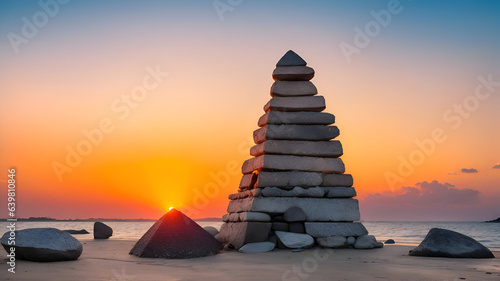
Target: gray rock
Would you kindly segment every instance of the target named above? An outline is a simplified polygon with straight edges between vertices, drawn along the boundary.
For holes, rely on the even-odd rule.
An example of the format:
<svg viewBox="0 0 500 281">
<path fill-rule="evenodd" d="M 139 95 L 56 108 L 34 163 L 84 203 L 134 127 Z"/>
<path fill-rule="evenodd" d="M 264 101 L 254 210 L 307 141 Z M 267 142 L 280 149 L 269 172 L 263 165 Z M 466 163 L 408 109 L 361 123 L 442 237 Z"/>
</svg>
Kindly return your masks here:
<svg viewBox="0 0 500 281">
<path fill-rule="evenodd" d="M 284 220 L 287 222 L 303 222 L 307 220 L 307 216 L 305 212 L 299 207 L 294 206 L 289 208 L 284 212 Z"/>
<path fill-rule="evenodd" d="M 322 174 L 322 182 L 319 186 L 330 187 L 338 187 L 336 186 L 345 187 L 351 187 L 353 184 L 353 180 L 352 175 L 348 174 L 336 174 L 324 173 L 326 174 Z"/>
<path fill-rule="evenodd" d="M 230 243 L 235 249 L 239 249 L 245 244 L 256 242 L 265 242 L 270 232 L 271 228 L 271 223 L 267 222 L 238 222 L 234 223 L 228 222 L 230 223 L 224 223 L 221 227 L 219 235 L 220 241 L 223 243 Z"/>
<path fill-rule="evenodd" d="M 264 107 L 264 112 L 275 111 L 280 111 L 293 112 L 302 111 L 319 112 L 323 111 L 326 107 L 325 100 L 323 96 L 301 96 L 297 97 L 272 97 Z"/>
<path fill-rule="evenodd" d="M 354 197 L 357 195 L 355 189 L 352 187 L 320 187 L 325 193 L 326 197 L 331 198 L 349 198 Z"/>
<path fill-rule="evenodd" d="M 309 81 L 276 81 L 271 88 L 271 97 L 278 96 L 288 97 L 293 96 L 312 96 L 318 93 L 317 89 L 314 84 Z"/>
<path fill-rule="evenodd" d="M 436 228 L 432 228 L 428 233 L 423 241 L 414 249 L 410 251 L 409 256 L 416 256 L 441 257 L 458 258 L 495 258 L 493 254 L 490 250 L 474 239 L 470 237 L 457 232 L 445 229 Z"/>
<path fill-rule="evenodd" d="M 357 237 L 356 241 L 354 244 L 354 248 L 359 249 L 368 249 L 379 248 L 383 247 L 383 243 L 379 242 L 377 242 L 376 238 L 372 235 L 365 235 Z"/>
<path fill-rule="evenodd" d="M 219 232 L 217 228 L 211 226 L 207 226 L 202 228 L 213 236 L 216 236 Z"/>
<path fill-rule="evenodd" d="M 324 158 L 303 156 L 279 155 L 265 154 L 245 161 L 242 166 L 242 174 L 248 174 L 255 171 L 270 170 L 279 170 L 288 171 L 292 170 L 297 171 L 305 171 L 331 173 L 345 173 L 345 167 L 341 158 Z"/>
<path fill-rule="evenodd" d="M 240 217 L 240 221 L 257 221 L 266 222 L 271 221 L 271 216 L 265 213 L 259 212 L 241 212 L 243 213 L 238 213 L 240 214 L 239 219 Z"/>
<path fill-rule="evenodd" d="M 268 125 L 254 131 L 253 135 L 255 143 L 259 144 L 268 140 L 285 140 L 298 141 L 302 140 L 323 141 L 327 141 L 336 137 L 339 135 L 339 131 L 336 126 L 316 125 Z"/>
<path fill-rule="evenodd" d="M 68 232 L 70 234 L 89 234 L 89 232 L 87 230 L 83 229 L 79 230 L 63 230 L 61 231 Z"/>
<path fill-rule="evenodd" d="M 304 60 L 297 54 L 294 51 L 290 50 L 285 53 L 285 55 L 277 62 L 276 66 L 304 66 L 307 64 L 305 60 Z"/>
<path fill-rule="evenodd" d="M 331 221 L 338 222 L 350 222 L 360 220 L 358 201 L 355 199 L 317 198 L 278 197 L 254 197 L 230 201 L 228 207 L 228 212 L 246 212 L 251 211 L 258 212 L 262 212 L 270 214 L 276 214 L 283 213 L 291 207 L 299 207 L 306 213 L 308 222 L 327 222 Z M 343 235 L 336 233 L 328 234 L 319 236 Z M 338 227 L 329 227 L 333 230 L 338 229 Z M 306 230 L 308 229 L 307 224 L 306 222 Z"/>
<path fill-rule="evenodd" d="M 324 196 L 325 192 L 319 187 L 313 188 L 309 188 L 295 187 L 291 190 L 282 189 L 277 187 L 267 187 L 261 190 L 261 192 L 262 196 L 267 197 L 316 197 L 320 198 Z"/>
<path fill-rule="evenodd" d="M 113 232 L 112 228 L 101 222 L 95 222 L 94 225 L 94 229 L 93 233 L 94 235 L 94 239 L 107 239 L 112 236 Z"/>
<path fill-rule="evenodd" d="M 307 81 L 311 80 L 314 76 L 315 72 L 313 68 L 305 66 L 278 66 L 273 70 L 272 76 L 275 81 Z"/>
<path fill-rule="evenodd" d="M 270 111 L 261 116 L 258 122 L 258 126 L 262 127 L 268 124 L 287 124 L 310 125 L 329 125 L 335 123 L 335 116 L 332 114 L 324 112 L 310 112 L 306 111 L 294 112 Z"/>
<path fill-rule="evenodd" d="M 327 248 L 341 248 L 347 246 L 347 241 L 346 237 L 342 236 L 330 236 L 328 237 L 320 237 L 316 238 L 316 242 L 321 246 Z"/>
<path fill-rule="evenodd" d="M 284 218 L 283 215 L 281 215 L 277 214 L 279 215 L 274 215 L 272 216 L 272 220 L 278 222 L 284 222 Z"/>
<path fill-rule="evenodd" d="M 314 237 L 342 236 L 358 236 L 367 235 L 368 233 L 365 227 L 361 223 L 357 222 L 352 223 L 344 222 L 306 222 L 305 225 L 306 233 Z M 329 200 L 336 200 L 334 199 L 326 199 Z"/>
<path fill-rule="evenodd" d="M 319 186 L 326 187 L 351 187 L 353 184 L 353 177 L 349 174 L 326 174 L 314 172 L 305 172 L 295 171 L 287 172 L 283 171 L 279 172 L 262 171 L 257 174 L 256 182 L 252 188 L 278 187 L 285 189 L 290 190 L 297 186 L 304 187 L 302 188 Z M 246 174 L 251 178 L 253 174 Z M 242 188 L 242 183 L 240 183 L 240 188 Z M 252 190 L 252 192 L 259 190 Z"/>
<path fill-rule="evenodd" d="M 289 187 L 290 190 L 296 186 L 307 187 L 311 187 L 320 185 L 323 181 L 323 177 L 321 173 L 309 172 L 271 172 L 261 171 L 258 175 L 256 186 L 260 188 L 269 187 Z"/>
<path fill-rule="evenodd" d="M 69 233 L 53 228 L 31 228 L 29 229 L 19 230 L 15 231 L 15 246 L 10 245 L 9 244 L 10 231 L 6 232 L 0 240 L 0 242 L 6 251 L 10 253 L 10 248 L 15 247 L 15 259 L 42 262 L 50 262 L 57 261 L 76 260 L 81 255 L 83 248 L 81 243 Z"/>
<path fill-rule="evenodd" d="M 288 222 L 289 228 L 289 232 L 295 233 L 299 233 L 306 234 L 304 224 L 303 222 L 290 222 L 289 224 Z"/>
<path fill-rule="evenodd" d="M 289 230 L 288 223 L 284 222 L 273 222 L 272 224 L 272 228 L 270 229 L 274 230 L 288 232 Z"/>
<path fill-rule="evenodd" d="M 395 244 L 395 241 L 393 239 L 389 239 L 385 241 L 384 244 Z"/>
<path fill-rule="evenodd" d="M 279 241 L 280 241 L 288 248 L 293 248 L 291 249 L 300 248 L 306 248 L 310 247 L 314 245 L 314 238 L 309 235 L 305 234 L 293 233 L 287 232 L 277 231 L 275 232 L 277 236 Z"/>
<path fill-rule="evenodd" d="M 352 236 L 351 236 L 347 238 L 347 245 L 349 246 L 353 246 L 356 240 L 356 238 Z"/>
<path fill-rule="evenodd" d="M 238 251 L 242 253 L 254 253 L 267 252 L 272 251 L 275 247 L 275 243 L 267 242 L 256 242 L 254 243 L 250 243 L 246 244 L 239 249 Z"/>
<path fill-rule="evenodd" d="M 326 157 L 338 157 L 342 155 L 343 151 L 341 143 L 337 140 L 329 141 L 301 141 L 279 140 L 268 140 L 252 147 L 249 153 L 253 156 L 259 156 L 266 153 L 269 154 L 279 154 L 303 156 Z"/>
</svg>

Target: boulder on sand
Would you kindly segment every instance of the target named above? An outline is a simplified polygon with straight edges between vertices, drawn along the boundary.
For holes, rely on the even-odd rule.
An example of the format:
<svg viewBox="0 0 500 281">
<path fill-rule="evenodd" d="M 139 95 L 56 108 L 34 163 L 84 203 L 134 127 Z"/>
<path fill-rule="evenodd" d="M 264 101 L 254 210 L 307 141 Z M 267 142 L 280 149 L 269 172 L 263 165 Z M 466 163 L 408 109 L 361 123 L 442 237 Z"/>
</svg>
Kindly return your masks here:
<svg viewBox="0 0 500 281">
<path fill-rule="evenodd" d="M 94 225 L 94 239 L 108 239 L 111 235 L 112 237 L 113 232 L 112 228 L 101 222 L 95 222 Z"/>
<path fill-rule="evenodd" d="M 129 254 L 135 255 L 139 257 L 156 258 L 164 258 L 175 259 L 192 258 L 208 256 L 216 254 L 222 249 L 222 244 L 209 233 L 195 222 L 176 209 L 172 209 L 162 217 L 143 235 L 131 250 Z"/>
<path fill-rule="evenodd" d="M 428 233 L 423 241 L 414 249 L 409 252 L 409 256 L 445 257 L 454 258 L 495 258 L 492 252 L 474 239 L 470 237 L 457 232 L 445 229 L 436 228 L 432 228 Z"/>
<path fill-rule="evenodd" d="M 354 244 L 354 248 L 359 249 L 368 249 L 379 248 L 383 247 L 383 243 L 377 241 L 374 235 L 365 235 L 357 237 L 357 238 Z"/>
<path fill-rule="evenodd" d="M 9 245 L 8 243 L 11 232 L 7 232 L 1 237 L 0 241 L 5 250 L 10 253 L 10 247 L 15 247 L 15 256 L 17 259 L 41 262 L 48 262 L 59 261 L 76 260 L 81 255 L 83 248 L 81 243 L 69 233 L 53 228 L 32 228 L 15 231 L 15 246 Z"/>
</svg>

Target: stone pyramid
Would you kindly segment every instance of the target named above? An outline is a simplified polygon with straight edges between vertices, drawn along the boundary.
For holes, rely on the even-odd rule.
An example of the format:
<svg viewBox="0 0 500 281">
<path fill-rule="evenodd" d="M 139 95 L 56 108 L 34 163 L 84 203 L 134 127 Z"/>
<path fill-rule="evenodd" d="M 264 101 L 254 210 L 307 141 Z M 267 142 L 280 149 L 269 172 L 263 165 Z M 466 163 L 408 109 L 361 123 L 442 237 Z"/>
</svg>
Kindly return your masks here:
<svg viewBox="0 0 500 281">
<path fill-rule="evenodd" d="M 272 76 L 275 81 L 270 92 L 272 98 L 264 107 L 264 114 L 258 121 L 259 128 L 253 134 L 256 145 L 251 148 L 250 153 L 253 157 L 242 164 L 242 176 L 238 192 L 229 196 L 230 202 L 220 232 L 220 241 L 238 249 L 245 244 L 253 242 L 272 241 L 275 231 L 285 231 L 307 234 L 315 238 L 337 236 L 342 236 L 351 242 L 358 237 L 369 234 L 360 221 L 358 201 L 352 197 L 356 196 L 352 176 L 346 173 L 343 161 L 339 157 L 344 153 L 340 141 L 333 139 L 339 136 L 339 128 L 331 125 L 336 121 L 333 114 L 322 112 L 326 107 L 324 97 L 319 95 L 315 85 L 310 82 L 315 73 L 300 56 L 290 50 L 278 62 Z M 303 219 L 290 217 L 301 217 L 302 212 Z"/>
<path fill-rule="evenodd" d="M 135 255 L 139 257 L 156 258 L 163 258 L 176 259 L 202 257 L 216 254 L 222 247 L 221 243 L 214 238 L 211 234 L 206 231 L 195 222 L 178 210 L 172 209 L 159 219 L 140 239 L 131 250 L 129 254 Z"/>
</svg>

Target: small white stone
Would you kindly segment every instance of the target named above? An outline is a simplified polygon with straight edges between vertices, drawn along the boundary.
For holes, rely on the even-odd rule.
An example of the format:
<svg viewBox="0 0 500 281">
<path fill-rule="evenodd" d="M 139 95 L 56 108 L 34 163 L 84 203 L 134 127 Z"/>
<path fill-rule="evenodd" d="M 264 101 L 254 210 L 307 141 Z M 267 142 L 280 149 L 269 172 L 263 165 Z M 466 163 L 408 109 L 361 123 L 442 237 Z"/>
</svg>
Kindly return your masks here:
<svg viewBox="0 0 500 281">
<path fill-rule="evenodd" d="M 328 248 L 339 248 L 344 247 L 348 244 L 346 244 L 347 240 L 346 237 L 342 236 L 330 236 L 328 237 L 320 237 L 316 238 L 316 241 L 320 246 Z"/>
<path fill-rule="evenodd" d="M 310 247 L 315 244 L 314 243 L 314 238 L 307 234 L 292 233 L 288 232 L 277 231 L 275 232 L 278 237 L 278 238 L 286 247 L 291 248 L 305 248 Z"/>
<path fill-rule="evenodd" d="M 257 242 L 253 243 L 250 243 L 246 244 L 239 249 L 238 251 L 242 253 L 252 253 L 267 252 L 271 251 L 275 248 L 275 244 L 270 242 Z"/>
<path fill-rule="evenodd" d="M 361 236 L 357 237 L 354 247 L 357 249 L 368 249 L 379 248 L 383 247 L 383 243 L 379 242 L 377 242 L 376 238 L 372 235 L 363 235 L 365 236 Z"/>
</svg>

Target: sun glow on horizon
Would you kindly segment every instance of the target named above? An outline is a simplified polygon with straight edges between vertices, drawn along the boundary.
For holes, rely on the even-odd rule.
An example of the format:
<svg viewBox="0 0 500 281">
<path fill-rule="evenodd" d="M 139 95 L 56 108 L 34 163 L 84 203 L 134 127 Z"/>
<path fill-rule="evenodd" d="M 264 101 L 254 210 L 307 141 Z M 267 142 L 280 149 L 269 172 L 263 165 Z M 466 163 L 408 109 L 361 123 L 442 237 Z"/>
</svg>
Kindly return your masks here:
<svg viewBox="0 0 500 281">
<path fill-rule="evenodd" d="M 169 207 L 169 211 L 173 209 L 175 207 L 170 206 L 172 207 Z"/>
</svg>

